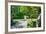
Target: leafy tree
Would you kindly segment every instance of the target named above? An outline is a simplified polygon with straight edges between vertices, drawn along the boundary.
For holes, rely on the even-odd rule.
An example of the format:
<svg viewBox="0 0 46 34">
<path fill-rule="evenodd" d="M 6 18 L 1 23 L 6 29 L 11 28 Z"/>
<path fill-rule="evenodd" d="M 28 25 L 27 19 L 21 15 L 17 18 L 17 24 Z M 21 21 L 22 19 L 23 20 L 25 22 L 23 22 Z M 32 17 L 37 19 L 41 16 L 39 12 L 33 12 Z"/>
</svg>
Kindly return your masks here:
<svg viewBox="0 0 46 34">
<path fill-rule="evenodd" d="M 16 5 L 11 5 L 11 19 L 24 19 L 24 16 L 28 16 L 27 20 L 28 19 L 36 19 L 41 12 L 41 7 L 35 6 L 16 6 L 18 5 L 14 6 Z M 34 21 L 28 23 L 28 27 L 36 27 L 36 22 L 32 22 Z"/>
</svg>

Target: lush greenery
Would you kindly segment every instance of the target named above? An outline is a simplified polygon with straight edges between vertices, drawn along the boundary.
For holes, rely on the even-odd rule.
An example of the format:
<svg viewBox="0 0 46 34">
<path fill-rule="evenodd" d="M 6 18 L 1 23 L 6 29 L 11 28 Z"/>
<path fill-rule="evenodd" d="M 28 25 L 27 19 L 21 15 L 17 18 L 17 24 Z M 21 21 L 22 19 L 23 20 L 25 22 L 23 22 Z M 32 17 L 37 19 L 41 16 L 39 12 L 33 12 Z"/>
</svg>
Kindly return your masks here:
<svg viewBox="0 0 46 34">
<path fill-rule="evenodd" d="M 14 19 L 23 19 L 25 14 L 27 16 L 29 16 L 26 18 L 37 18 L 40 13 L 41 10 L 40 7 L 34 6 L 11 6 L 11 17 Z"/>
<path fill-rule="evenodd" d="M 30 27 L 36 27 L 36 21 L 35 21 L 29 20 L 31 19 L 37 19 L 37 18 L 41 12 L 41 7 L 37 6 L 16 6 L 18 5 L 14 6 L 16 5 L 11 5 L 11 17 L 12 21 L 14 19 L 24 19 L 24 16 L 28 16 L 27 19 L 29 19 L 28 21 L 28 26 L 27 24 L 28 29 Z M 16 24 L 12 22 L 12 25 Z"/>
</svg>

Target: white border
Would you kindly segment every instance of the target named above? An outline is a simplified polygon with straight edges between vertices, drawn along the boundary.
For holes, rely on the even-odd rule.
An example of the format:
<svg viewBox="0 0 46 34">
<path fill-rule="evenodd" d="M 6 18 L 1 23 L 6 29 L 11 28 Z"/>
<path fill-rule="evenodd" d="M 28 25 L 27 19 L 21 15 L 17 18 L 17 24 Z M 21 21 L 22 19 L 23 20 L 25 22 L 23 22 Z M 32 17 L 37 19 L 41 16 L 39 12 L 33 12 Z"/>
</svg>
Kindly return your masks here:
<svg viewBox="0 0 46 34">
<path fill-rule="evenodd" d="M 30 2 L 43 2 L 43 0 L 8 0 L 11 1 L 19 1 Z"/>
<path fill-rule="evenodd" d="M 30 31 L 39 30 L 43 30 L 43 5 L 41 4 L 30 4 L 24 3 L 26 4 L 22 3 L 10 3 L 9 1 L 8 6 L 8 32 L 14 32 L 25 31 Z M 10 26 L 11 22 L 11 17 L 10 12 L 11 14 L 10 9 L 11 11 L 10 7 L 11 8 L 10 6 L 12 5 L 20 5 L 24 6 L 22 5 L 27 6 L 40 6 L 41 8 L 41 27 L 39 28 L 40 27 L 34 28 L 23 28 L 17 29 L 13 29 L 9 28 L 12 26 Z"/>
</svg>

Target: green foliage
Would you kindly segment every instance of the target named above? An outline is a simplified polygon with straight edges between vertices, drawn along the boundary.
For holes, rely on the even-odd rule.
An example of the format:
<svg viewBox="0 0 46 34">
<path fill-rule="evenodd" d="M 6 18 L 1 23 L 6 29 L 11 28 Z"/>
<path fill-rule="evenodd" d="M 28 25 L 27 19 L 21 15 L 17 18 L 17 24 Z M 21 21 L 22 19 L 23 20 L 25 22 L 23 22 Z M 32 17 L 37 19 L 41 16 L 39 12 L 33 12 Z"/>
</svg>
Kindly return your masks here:
<svg viewBox="0 0 46 34">
<path fill-rule="evenodd" d="M 27 26 L 28 28 L 33 27 L 32 19 L 31 21 L 30 19 L 26 22 L 28 22 Z"/>
<path fill-rule="evenodd" d="M 18 5 L 14 6 L 16 5 L 11 5 L 11 19 L 24 19 L 25 14 L 27 16 L 29 17 L 26 19 L 29 19 L 27 22 L 28 22 L 27 26 L 28 28 L 31 27 L 36 27 L 36 22 L 31 20 L 30 19 L 36 19 L 41 12 L 41 7 L 37 6 L 16 6 Z M 13 23 L 13 22 L 12 21 L 12 23 Z M 40 27 L 40 26 L 39 25 L 39 27 Z"/>
<path fill-rule="evenodd" d="M 36 27 L 36 21 L 31 20 L 33 19 L 30 20 L 29 18 L 27 26 L 28 28 L 32 27 L 30 28 L 35 27 Z"/>
<path fill-rule="evenodd" d="M 18 6 L 12 5 L 11 8 L 11 17 L 14 19 L 23 19 L 25 14 L 27 16 L 29 17 L 27 18 L 37 18 L 40 13 L 41 10 L 40 7 L 34 6 Z"/>
</svg>

